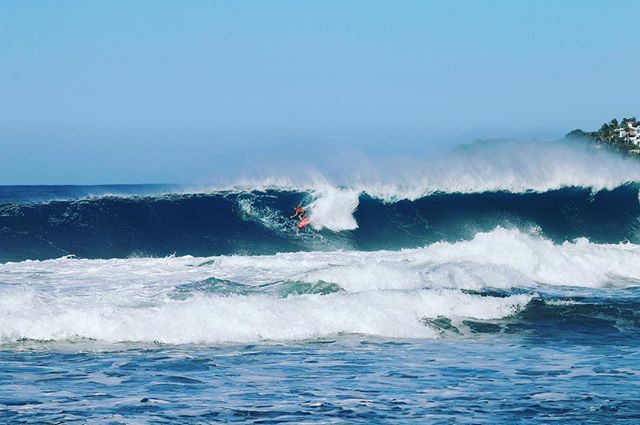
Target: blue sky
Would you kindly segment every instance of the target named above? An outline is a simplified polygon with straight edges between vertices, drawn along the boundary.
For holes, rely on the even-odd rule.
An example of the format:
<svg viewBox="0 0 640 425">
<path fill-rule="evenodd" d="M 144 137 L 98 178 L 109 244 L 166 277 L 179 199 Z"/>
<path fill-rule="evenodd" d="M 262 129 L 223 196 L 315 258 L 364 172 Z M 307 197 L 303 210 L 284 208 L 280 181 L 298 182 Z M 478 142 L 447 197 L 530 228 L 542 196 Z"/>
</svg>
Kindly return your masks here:
<svg viewBox="0 0 640 425">
<path fill-rule="evenodd" d="M 330 162 L 332 154 L 351 150 L 373 155 L 402 154 L 484 138 L 555 138 L 576 127 L 591 129 L 609 118 L 640 114 L 638 33 L 640 2 L 630 1 L 302 1 L 0 1 L 0 184 L 72 183 L 205 182 L 253 163 L 288 157 L 292 164 L 318 157 Z"/>
</svg>

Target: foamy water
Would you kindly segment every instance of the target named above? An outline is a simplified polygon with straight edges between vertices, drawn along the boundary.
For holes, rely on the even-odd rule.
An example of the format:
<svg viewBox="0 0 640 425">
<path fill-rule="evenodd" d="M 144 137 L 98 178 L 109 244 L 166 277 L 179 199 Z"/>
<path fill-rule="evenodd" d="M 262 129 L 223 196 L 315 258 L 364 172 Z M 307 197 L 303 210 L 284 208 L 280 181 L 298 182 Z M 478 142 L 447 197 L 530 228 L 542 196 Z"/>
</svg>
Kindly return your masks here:
<svg viewBox="0 0 640 425">
<path fill-rule="evenodd" d="M 444 317 L 458 322 L 467 318 L 485 320 L 506 318 L 527 307 L 539 285 L 600 288 L 637 286 L 640 281 L 640 247 L 632 244 L 594 244 L 584 240 L 555 244 L 537 235 L 498 228 L 491 232 L 478 234 L 473 240 L 454 243 L 436 243 L 420 249 L 370 252 L 316 252 L 259 256 L 139 258 L 104 260 L 63 259 L 0 264 L 0 339 L 5 342 L 27 339 L 44 340 L 71 340 L 84 338 L 114 342 L 130 341 L 176 343 L 198 343 L 302 340 L 346 334 L 363 334 L 380 337 L 405 338 L 436 338 L 440 332 L 424 324 L 424 320 Z M 336 285 L 327 293 L 300 293 L 271 291 L 271 287 L 283 282 L 312 285 L 324 282 Z M 529 288 L 529 294 L 498 297 L 465 293 L 460 290 L 482 290 L 489 288 Z M 216 286 L 220 280 L 232 282 L 248 290 L 230 295 Z M 197 282 L 204 282 L 178 296 L 178 289 Z"/>
</svg>

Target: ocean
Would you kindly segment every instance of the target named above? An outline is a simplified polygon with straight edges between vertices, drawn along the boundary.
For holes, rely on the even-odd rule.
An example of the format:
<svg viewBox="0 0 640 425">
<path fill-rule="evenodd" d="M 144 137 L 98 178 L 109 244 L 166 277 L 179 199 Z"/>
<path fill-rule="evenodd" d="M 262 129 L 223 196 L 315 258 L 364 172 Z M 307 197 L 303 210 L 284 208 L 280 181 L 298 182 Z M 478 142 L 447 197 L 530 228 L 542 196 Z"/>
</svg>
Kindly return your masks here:
<svg viewBox="0 0 640 425">
<path fill-rule="evenodd" d="M 248 184 L 214 188 L 171 185 L 62 186 L 0 186 L 0 422 L 7 423 L 417 423 L 638 423 L 640 414 L 640 164 L 599 151 L 592 159 L 544 161 L 527 156 L 510 169 L 498 158 L 499 175 L 471 160 L 435 167 L 412 184 L 310 184 L 306 185 Z M 296 204 L 306 205 L 311 226 L 300 231 L 289 217 Z"/>
</svg>

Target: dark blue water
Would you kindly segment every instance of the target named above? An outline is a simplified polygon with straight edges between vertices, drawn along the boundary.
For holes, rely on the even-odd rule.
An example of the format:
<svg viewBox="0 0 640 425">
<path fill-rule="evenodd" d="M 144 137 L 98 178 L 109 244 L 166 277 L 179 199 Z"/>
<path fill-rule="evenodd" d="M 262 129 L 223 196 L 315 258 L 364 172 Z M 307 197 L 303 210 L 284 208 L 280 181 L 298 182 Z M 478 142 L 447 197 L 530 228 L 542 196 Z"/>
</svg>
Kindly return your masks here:
<svg viewBox="0 0 640 425">
<path fill-rule="evenodd" d="M 366 194 L 355 194 L 356 209 L 352 212 L 358 227 L 337 232 L 329 226 L 315 231 L 312 238 L 300 238 L 295 229 L 295 222 L 289 219 L 293 207 L 299 203 L 307 205 L 322 197 L 322 193 L 281 190 L 172 194 L 166 192 L 179 187 L 153 185 L 143 186 L 35 187 L 0 187 L 0 261 L 58 258 L 67 254 L 85 258 L 125 258 L 133 255 L 140 256 L 194 255 L 199 256 L 241 254 L 261 255 L 288 252 L 336 249 L 372 250 L 414 248 L 439 241 L 455 241 L 472 238 L 479 232 L 489 231 L 498 226 L 522 229 L 536 229 L 556 243 L 584 236 L 597 243 L 640 242 L 640 207 L 637 184 L 628 184 L 615 189 L 595 192 L 588 188 L 567 188 L 540 193 L 519 193 L 497 192 L 463 194 L 453 193 L 438 193 L 414 200 L 383 201 Z"/>
<path fill-rule="evenodd" d="M 501 337 L 447 341 L 383 340 L 359 337 L 340 338 L 336 340 L 278 345 L 132 347 L 54 346 L 23 345 L 5 348 L 0 354 L 1 420 L 6 423 L 167 423 L 306 423 L 311 422 L 334 423 L 632 423 L 640 421 L 640 371 L 640 354 L 636 340 L 613 344 L 595 344 L 586 336 L 571 346 L 533 337 Z"/>
<path fill-rule="evenodd" d="M 0 204 L 11 204 L 42 203 L 57 200 L 75 200 L 92 197 L 113 196 L 128 196 L 159 195 L 182 189 L 180 185 L 152 184 L 120 184 L 118 185 L 0 185 Z"/>
</svg>

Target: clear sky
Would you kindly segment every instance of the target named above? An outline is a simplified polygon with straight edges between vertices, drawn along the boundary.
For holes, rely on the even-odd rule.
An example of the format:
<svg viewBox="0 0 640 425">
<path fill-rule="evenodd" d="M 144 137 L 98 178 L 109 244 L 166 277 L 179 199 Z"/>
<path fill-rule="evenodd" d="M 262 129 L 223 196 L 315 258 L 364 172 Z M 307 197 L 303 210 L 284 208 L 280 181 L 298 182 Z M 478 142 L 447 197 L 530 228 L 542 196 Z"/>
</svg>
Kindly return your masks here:
<svg viewBox="0 0 640 425">
<path fill-rule="evenodd" d="M 75 183 L 204 182 L 221 174 L 232 173 L 249 158 L 267 161 L 276 157 L 305 158 L 350 150 L 380 155 L 471 141 L 477 138 L 555 138 L 576 127 L 591 129 L 614 117 L 640 115 L 640 62 L 639 37 L 640 2 L 634 1 L 230 1 L 0 1 L 0 184 Z"/>
</svg>

